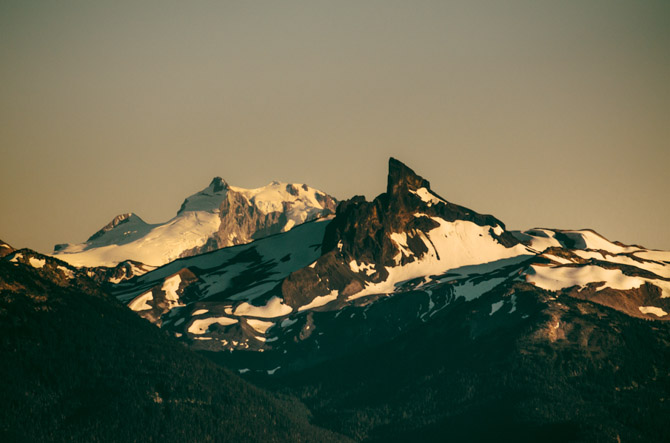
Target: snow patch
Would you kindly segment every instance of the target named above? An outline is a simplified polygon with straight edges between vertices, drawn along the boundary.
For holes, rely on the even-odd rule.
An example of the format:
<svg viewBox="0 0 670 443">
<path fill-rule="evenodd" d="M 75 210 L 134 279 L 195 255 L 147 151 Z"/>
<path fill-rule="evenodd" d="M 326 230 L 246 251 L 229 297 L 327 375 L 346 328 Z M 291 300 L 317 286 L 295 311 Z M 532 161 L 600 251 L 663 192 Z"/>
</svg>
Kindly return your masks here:
<svg viewBox="0 0 670 443">
<path fill-rule="evenodd" d="M 670 265 L 666 265 L 650 261 L 640 262 L 626 255 L 607 253 L 604 254 L 600 252 L 596 251 L 575 250 L 574 253 L 580 257 L 586 259 L 594 259 L 619 264 L 632 266 L 652 272 L 662 277 L 670 277 Z M 639 256 L 636 252 L 635 256 Z"/>
<path fill-rule="evenodd" d="M 524 242 L 528 242 L 530 248 L 539 251 L 543 251 L 550 247 L 555 247 L 562 248 L 561 244 L 555 237 L 555 232 L 548 229 L 541 229 L 538 228 L 518 233 L 515 233 L 515 236 L 520 237 Z"/>
<path fill-rule="evenodd" d="M 584 287 L 589 283 L 600 282 L 604 282 L 597 290 L 601 290 L 607 287 L 612 289 L 623 290 L 638 288 L 648 280 L 638 277 L 625 276 L 619 269 L 605 269 L 595 265 L 591 265 L 576 267 L 552 267 L 533 265 L 529 269 L 526 277 L 526 281 L 540 288 L 552 291 L 559 291 L 563 289 L 575 286 Z"/>
<path fill-rule="evenodd" d="M 323 306 L 337 299 L 339 292 L 338 290 L 332 290 L 329 294 L 322 296 L 318 296 L 314 298 L 311 302 L 306 305 L 301 306 L 298 310 L 300 312 L 307 310 L 312 309 Z"/>
<path fill-rule="evenodd" d="M 670 251 L 650 250 L 645 250 L 643 251 L 637 251 L 633 254 L 636 256 L 643 259 L 648 260 L 662 261 L 663 262 L 670 263 Z"/>
<path fill-rule="evenodd" d="M 203 334 L 208 331 L 210 325 L 215 324 L 219 324 L 225 326 L 234 324 L 239 322 L 237 321 L 239 320 L 226 317 L 212 317 L 210 318 L 194 320 L 192 324 L 188 327 L 188 332 L 192 334 Z"/>
<path fill-rule="evenodd" d="M 70 278 L 68 279 L 74 278 L 74 272 L 71 270 L 65 267 L 59 265 L 57 268 L 61 273 L 65 275 L 65 277 Z"/>
<path fill-rule="evenodd" d="M 20 253 L 16 253 L 9 261 L 14 263 L 18 263 L 23 257 L 24 256 Z"/>
<path fill-rule="evenodd" d="M 177 274 L 166 279 L 163 284 L 162 289 L 165 293 L 165 298 L 168 303 L 168 308 L 169 310 L 177 306 L 185 306 L 182 304 L 180 304 L 180 299 L 177 293 L 181 282 L 181 277 Z"/>
<path fill-rule="evenodd" d="M 429 207 L 435 204 L 441 203 L 445 203 L 445 201 L 439 198 L 425 187 L 421 187 L 415 191 L 411 190 L 409 192 L 418 196 L 422 201 L 426 202 Z"/>
<path fill-rule="evenodd" d="M 29 264 L 33 267 L 37 269 L 40 269 L 44 267 L 46 263 L 46 259 L 38 259 L 33 257 L 29 257 Z"/>
<path fill-rule="evenodd" d="M 284 232 L 288 231 L 293 228 L 296 224 L 295 220 L 288 220 L 286 224 L 282 230 L 282 232 Z"/>
<path fill-rule="evenodd" d="M 493 303 L 491 306 L 491 311 L 489 314 L 489 316 L 491 316 L 496 312 L 504 305 L 504 301 L 500 301 Z"/>
<path fill-rule="evenodd" d="M 269 329 L 276 324 L 273 322 L 264 321 L 255 319 L 246 319 L 247 323 L 255 330 L 260 333 L 265 334 L 268 329 Z"/>
<path fill-rule="evenodd" d="M 147 310 L 154 308 L 147 303 L 153 300 L 153 294 L 151 290 L 137 297 L 131 301 L 128 305 L 130 309 L 137 312 Z"/>
<path fill-rule="evenodd" d="M 658 307 L 650 306 L 640 306 L 639 309 L 643 314 L 652 314 L 657 316 L 658 317 L 662 317 L 668 315 L 665 311 Z"/>
<path fill-rule="evenodd" d="M 615 254 L 638 251 L 640 248 L 616 245 L 595 232 L 587 230 L 567 230 L 565 231 L 559 231 L 563 234 L 576 241 L 577 245 L 576 246 L 580 249 L 604 250 Z M 583 242 L 583 246 L 579 244 Z"/>
<path fill-rule="evenodd" d="M 296 323 L 297 323 L 298 320 L 296 319 L 291 319 L 287 318 L 281 321 L 280 325 L 283 329 L 284 328 L 288 327 Z"/>
<path fill-rule="evenodd" d="M 359 265 L 357 260 L 352 260 L 349 264 L 350 269 L 356 273 L 362 272 L 366 272 L 364 273 L 369 276 L 373 275 L 376 271 L 375 270 L 375 264 L 366 263 L 362 263 Z"/>
<path fill-rule="evenodd" d="M 289 306 L 284 304 L 282 300 L 278 297 L 275 296 L 270 299 L 266 305 L 262 306 L 255 306 L 245 302 L 241 303 L 234 311 L 234 315 L 238 316 L 242 316 L 266 318 L 275 318 L 289 314 L 294 310 Z"/>
</svg>

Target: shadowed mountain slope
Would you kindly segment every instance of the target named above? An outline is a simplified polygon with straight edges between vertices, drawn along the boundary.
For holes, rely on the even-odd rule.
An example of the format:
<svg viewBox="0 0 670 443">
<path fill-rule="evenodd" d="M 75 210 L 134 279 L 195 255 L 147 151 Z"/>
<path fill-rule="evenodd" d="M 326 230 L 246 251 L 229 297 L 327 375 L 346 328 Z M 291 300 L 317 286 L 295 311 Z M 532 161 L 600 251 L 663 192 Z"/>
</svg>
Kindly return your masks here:
<svg viewBox="0 0 670 443">
<path fill-rule="evenodd" d="M 59 260 L 24 249 L 14 261 L 0 259 L 0 380 L 0 396 L 4 405 L 0 409 L 0 440 L 5 441 L 313 441 L 342 441 L 341 437 L 310 425 L 308 410 L 298 401 L 289 397 L 278 398 L 251 385 L 229 371 L 190 351 L 138 316 L 101 290 L 98 285 L 76 269 Z"/>
</svg>

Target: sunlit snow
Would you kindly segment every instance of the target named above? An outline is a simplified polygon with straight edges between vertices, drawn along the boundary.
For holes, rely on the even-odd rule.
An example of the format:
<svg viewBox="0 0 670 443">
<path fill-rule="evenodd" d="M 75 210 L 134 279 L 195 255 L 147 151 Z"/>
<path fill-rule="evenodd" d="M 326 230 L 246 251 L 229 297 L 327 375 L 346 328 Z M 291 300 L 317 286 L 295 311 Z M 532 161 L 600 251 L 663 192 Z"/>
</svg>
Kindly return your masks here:
<svg viewBox="0 0 670 443">
<path fill-rule="evenodd" d="M 44 267 L 46 263 L 46 259 L 38 259 L 33 257 L 29 257 L 29 264 L 33 267 L 39 269 Z"/>
<path fill-rule="evenodd" d="M 365 272 L 366 275 L 371 276 L 376 272 L 374 263 L 370 264 L 371 263 L 363 263 L 359 264 L 357 260 L 352 260 L 349 264 L 350 269 L 354 272 L 358 273 L 359 272 Z"/>
<path fill-rule="evenodd" d="M 437 275 L 442 274 L 449 270 L 471 265 L 476 265 L 513 257 L 531 254 L 525 246 L 517 245 L 510 248 L 506 248 L 490 235 L 491 226 L 481 226 L 469 221 L 459 220 L 452 222 L 436 217 L 431 218 L 440 225 L 427 233 L 427 237 L 422 231 L 416 231 L 415 235 L 419 236 L 428 249 L 427 253 L 420 259 L 401 266 L 385 267 L 390 276 L 383 282 L 375 284 L 369 284 L 361 291 L 349 297 L 348 301 L 372 294 L 394 293 L 397 283 L 428 275 Z M 392 238 L 401 250 L 400 254 L 408 255 L 412 253 L 406 245 L 406 233 L 392 234 Z"/>
<path fill-rule="evenodd" d="M 266 318 L 275 318 L 289 314 L 294 310 L 289 306 L 285 305 L 281 299 L 275 296 L 270 299 L 266 305 L 262 306 L 255 306 L 245 302 L 241 303 L 235 310 L 234 313 L 237 316 L 242 316 Z"/>
<path fill-rule="evenodd" d="M 203 334 L 208 331 L 210 325 L 214 324 L 218 324 L 226 326 L 234 324 L 239 321 L 236 319 L 225 317 L 212 317 L 210 318 L 200 319 L 194 320 L 188 328 L 188 332 L 192 334 Z"/>
<path fill-rule="evenodd" d="M 337 299 L 339 292 L 338 290 L 333 290 L 329 294 L 322 296 L 318 296 L 314 298 L 311 302 L 297 309 L 299 312 L 323 306 Z"/>
<path fill-rule="evenodd" d="M 429 207 L 435 204 L 441 203 L 445 203 L 444 200 L 440 199 L 425 187 L 421 187 L 415 191 L 408 190 L 413 194 L 417 195 L 421 200 L 427 203 Z"/>
<path fill-rule="evenodd" d="M 637 288 L 644 284 L 646 280 L 639 277 L 633 277 L 625 275 L 618 269 L 605 269 L 601 267 L 593 265 L 589 265 L 576 267 L 555 267 L 532 265 L 529 270 L 526 277 L 527 281 L 541 288 L 553 291 L 557 291 L 574 286 L 578 286 L 583 287 L 590 283 L 597 282 L 603 282 L 599 289 L 607 287 L 620 290 L 625 290 Z"/>
<path fill-rule="evenodd" d="M 165 297 L 168 302 L 168 309 L 172 309 L 172 308 L 180 305 L 180 299 L 177 291 L 181 282 L 181 278 L 178 274 L 173 276 L 166 279 L 163 284 L 162 289 L 165 293 Z"/>
<path fill-rule="evenodd" d="M 142 311 L 152 309 L 152 306 L 147 303 L 153 300 L 153 295 L 151 291 L 148 292 L 137 297 L 131 301 L 128 305 L 129 308 L 134 311 Z"/>
<path fill-rule="evenodd" d="M 247 323 L 255 330 L 258 332 L 263 334 L 275 324 L 274 322 L 258 320 L 259 319 L 246 319 Z"/>
<path fill-rule="evenodd" d="M 668 315 L 665 311 L 660 308 L 652 306 L 640 306 L 639 309 L 643 314 L 652 314 L 661 317 Z"/>
</svg>

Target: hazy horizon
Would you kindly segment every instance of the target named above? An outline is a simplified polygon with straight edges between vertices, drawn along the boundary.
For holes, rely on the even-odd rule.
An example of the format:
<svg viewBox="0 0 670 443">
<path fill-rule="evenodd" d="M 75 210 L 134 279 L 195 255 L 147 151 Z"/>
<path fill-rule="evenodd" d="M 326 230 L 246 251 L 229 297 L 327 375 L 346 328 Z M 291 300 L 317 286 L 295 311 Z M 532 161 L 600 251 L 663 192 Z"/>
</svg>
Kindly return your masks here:
<svg viewBox="0 0 670 443">
<path fill-rule="evenodd" d="M 632 2 L 598 1 L 543 3 L 527 1 L 413 2 L 221 2 L 3 2 L 0 6 L 0 131 L 2 204 L 0 238 L 18 248 L 29 247 L 48 254 L 56 243 L 81 243 L 120 213 L 134 212 L 151 224 L 172 219 L 184 198 L 206 187 L 214 176 L 221 176 L 231 185 L 254 188 L 275 180 L 305 183 L 343 200 L 357 194 L 372 198 L 385 190 L 388 156 L 396 157 L 431 182 L 433 190 L 448 200 L 501 219 L 512 230 L 540 227 L 567 229 L 591 228 L 610 239 L 670 251 L 670 175 L 670 4 L 663 1 Z"/>
</svg>

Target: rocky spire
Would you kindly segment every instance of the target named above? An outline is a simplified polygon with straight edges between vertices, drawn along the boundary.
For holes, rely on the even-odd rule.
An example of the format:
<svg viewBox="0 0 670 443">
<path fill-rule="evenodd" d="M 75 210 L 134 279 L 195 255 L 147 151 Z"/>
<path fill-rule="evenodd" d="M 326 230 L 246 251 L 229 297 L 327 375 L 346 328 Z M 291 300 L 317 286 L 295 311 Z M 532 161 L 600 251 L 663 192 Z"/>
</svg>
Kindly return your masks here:
<svg viewBox="0 0 670 443">
<path fill-rule="evenodd" d="M 209 188 L 212 188 L 213 193 L 219 192 L 225 189 L 229 189 L 229 186 L 225 180 L 218 176 L 213 178 L 211 184 L 210 182 Z"/>
<path fill-rule="evenodd" d="M 387 181 L 387 192 L 388 196 L 397 195 L 402 192 L 407 192 L 409 189 L 414 191 L 422 187 L 430 189 L 430 183 L 418 175 L 410 168 L 395 158 L 391 157 L 389 160 L 389 169 Z"/>
</svg>

